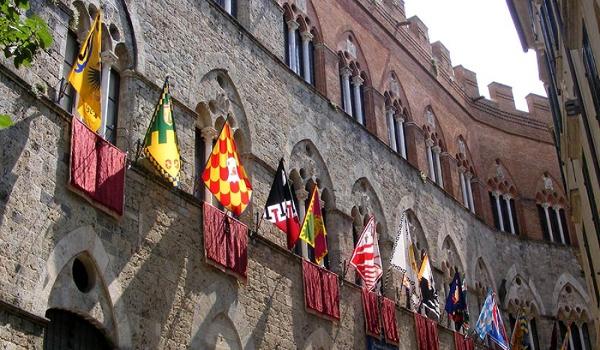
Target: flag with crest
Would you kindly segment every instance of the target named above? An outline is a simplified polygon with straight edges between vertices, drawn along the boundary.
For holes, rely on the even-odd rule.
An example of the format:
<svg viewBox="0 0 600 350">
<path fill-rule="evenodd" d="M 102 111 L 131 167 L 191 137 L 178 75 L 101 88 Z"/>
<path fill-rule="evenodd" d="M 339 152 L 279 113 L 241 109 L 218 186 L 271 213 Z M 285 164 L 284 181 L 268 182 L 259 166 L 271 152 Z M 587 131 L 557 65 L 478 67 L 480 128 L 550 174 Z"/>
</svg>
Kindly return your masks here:
<svg viewBox="0 0 600 350">
<path fill-rule="evenodd" d="M 509 350 L 509 346 L 505 329 L 496 301 L 494 292 L 490 290 L 482 308 L 479 317 L 475 326 L 475 331 L 482 340 L 484 339 L 486 335 L 503 350 Z"/>
<path fill-rule="evenodd" d="M 438 320 L 440 316 L 438 295 L 435 286 L 433 273 L 429 259 L 427 254 L 425 252 L 423 259 L 418 275 L 419 284 L 422 298 L 421 305 L 425 310 L 428 317 Z"/>
<path fill-rule="evenodd" d="M 155 108 L 153 116 L 145 136 L 143 154 L 163 177 L 170 181 L 174 186 L 178 186 L 179 182 L 181 165 L 180 154 L 172 108 L 172 102 L 169 90 L 169 83 L 167 78 L 164 84 L 162 93 L 158 102 Z"/>
<path fill-rule="evenodd" d="M 463 290 L 463 284 L 461 280 L 460 273 L 456 271 L 453 279 L 450 285 L 450 289 L 446 301 L 445 306 L 445 310 L 448 314 L 448 317 L 455 322 L 455 329 L 459 331 L 465 321 L 466 315 L 468 315 L 466 300 L 466 294 Z"/>
<path fill-rule="evenodd" d="M 420 302 L 419 288 L 417 288 L 417 277 L 418 269 L 415 256 L 415 251 L 410 231 L 410 224 L 406 212 L 401 215 L 399 233 L 397 234 L 393 250 L 392 256 L 390 260 L 390 266 L 402 272 L 403 276 L 403 284 L 408 291 L 410 301 L 413 309 L 417 308 Z"/>
<path fill-rule="evenodd" d="M 372 291 L 383 272 L 378 243 L 376 232 L 376 225 L 374 217 L 372 215 L 360 236 L 351 258 L 350 263 L 361 277 L 364 282 L 366 288 L 370 291 Z"/>
<path fill-rule="evenodd" d="M 287 234 L 287 247 L 291 250 L 298 240 L 300 232 L 300 226 L 299 219 L 296 208 L 296 200 L 293 192 L 290 186 L 282 157 L 279 163 L 265 207 L 263 217 L 272 223 Z"/>
<path fill-rule="evenodd" d="M 245 170 L 241 163 L 231 128 L 228 122 L 225 122 L 221 132 L 214 146 L 203 173 L 202 179 L 207 188 L 217 199 L 223 206 L 237 216 L 242 214 L 250 202 L 252 191 L 252 187 Z"/>
<path fill-rule="evenodd" d="M 317 186 L 314 186 L 312 192 L 310 201 L 300 233 L 300 238 L 312 247 L 314 248 L 315 261 L 319 264 L 323 261 L 323 259 L 328 252 L 326 238 L 326 231 L 323 219 L 319 195 Z"/>
<path fill-rule="evenodd" d="M 68 81 L 78 93 L 77 112 L 84 122 L 92 131 L 97 132 L 101 126 L 101 103 L 100 99 L 101 81 L 101 61 L 100 57 L 102 37 L 101 33 L 102 23 L 102 14 L 99 10 L 78 54 L 68 77 Z"/>
</svg>

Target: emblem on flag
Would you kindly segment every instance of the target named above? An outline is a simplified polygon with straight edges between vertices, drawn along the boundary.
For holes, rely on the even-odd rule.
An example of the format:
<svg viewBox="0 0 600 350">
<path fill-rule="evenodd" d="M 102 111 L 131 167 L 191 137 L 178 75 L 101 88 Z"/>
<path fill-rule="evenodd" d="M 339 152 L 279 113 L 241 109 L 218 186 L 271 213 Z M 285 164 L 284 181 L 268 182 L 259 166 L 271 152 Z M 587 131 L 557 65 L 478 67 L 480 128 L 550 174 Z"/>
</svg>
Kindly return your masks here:
<svg viewBox="0 0 600 350">
<path fill-rule="evenodd" d="M 176 131 L 174 120 L 172 115 L 171 98 L 169 91 L 168 77 L 164 84 L 161 96 L 157 104 L 150 124 L 145 136 L 143 154 L 158 171 L 175 186 L 178 186 L 181 163 Z"/>
<path fill-rule="evenodd" d="M 397 234 L 395 242 L 392 256 L 390 260 L 390 266 L 404 273 L 402 283 L 407 290 L 412 308 L 415 309 L 419 306 L 420 300 L 419 290 L 416 286 L 418 269 L 415 257 L 414 248 L 410 232 L 410 224 L 405 211 L 401 216 L 399 233 Z"/>
<path fill-rule="evenodd" d="M 291 190 L 282 158 L 279 163 L 265 207 L 263 217 L 272 223 L 287 234 L 287 247 L 291 250 L 298 240 L 300 232 L 300 225 L 296 207 L 296 200 L 293 191 Z"/>
<path fill-rule="evenodd" d="M 505 328 L 495 300 L 495 294 L 490 290 L 483 306 L 475 327 L 475 331 L 483 341 L 486 335 L 503 350 L 508 350 L 509 348 Z"/>
<path fill-rule="evenodd" d="M 370 291 L 372 291 L 383 272 L 376 232 L 376 226 L 374 217 L 371 216 L 358 241 L 350 260 L 350 264 L 355 267 L 357 272 L 361 277 L 364 282 L 366 288 Z"/>
<path fill-rule="evenodd" d="M 519 316 L 515 324 L 511 339 L 511 350 L 528 350 L 532 348 L 529 341 L 529 325 L 527 319 L 523 316 Z"/>
<path fill-rule="evenodd" d="M 225 122 L 222 130 L 214 146 L 202 175 L 202 179 L 207 188 L 217 199 L 223 206 L 237 216 L 241 215 L 250 202 L 252 191 L 252 187 L 243 166 L 242 167 L 229 123 Z"/>
<path fill-rule="evenodd" d="M 421 306 L 424 307 L 427 314 L 439 319 L 440 314 L 439 309 L 439 302 L 437 292 L 435 288 L 434 278 L 428 256 L 426 253 L 423 258 L 422 264 L 418 274 L 419 284 L 421 291 L 422 299 Z"/>
<path fill-rule="evenodd" d="M 100 98 L 101 76 L 100 56 L 101 46 L 101 33 L 102 23 L 101 18 L 102 14 L 99 10 L 78 54 L 68 77 L 68 81 L 78 93 L 78 97 L 77 112 L 84 122 L 92 131 L 97 132 L 101 126 L 101 107 Z"/>
<path fill-rule="evenodd" d="M 459 330 L 462 326 L 464 322 L 468 322 L 468 313 L 466 299 L 466 292 L 463 288 L 463 283 L 461 282 L 460 273 L 457 271 L 454 276 L 453 280 L 451 284 L 447 299 L 446 298 L 445 310 L 448 314 L 448 317 L 454 321 L 455 323 L 456 330 Z"/>
<path fill-rule="evenodd" d="M 327 253 L 326 231 L 323 219 L 317 186 L 314 186 L 309 204 L 300 233 L 300 238 L 312 247 L 314 248 L 315 261 L 320 264 Z"/>
</svg>

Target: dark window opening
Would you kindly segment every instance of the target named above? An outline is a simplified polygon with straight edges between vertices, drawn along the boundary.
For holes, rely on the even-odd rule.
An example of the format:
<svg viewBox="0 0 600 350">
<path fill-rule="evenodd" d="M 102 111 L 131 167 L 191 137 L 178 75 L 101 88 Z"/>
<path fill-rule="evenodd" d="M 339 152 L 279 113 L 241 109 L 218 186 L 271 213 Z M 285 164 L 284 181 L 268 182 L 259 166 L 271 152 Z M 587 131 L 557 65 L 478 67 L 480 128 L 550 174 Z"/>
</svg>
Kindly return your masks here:
<svg viewBox="0 0 600 350">
<path fill-rule="evenodd" d="M 114 349 L 115 348 L 100 330 L 83 318 L 73 313 L 67 311 L 55 309 L 51 309 L 46 312 L 46 316 L 50 321 L 44 333 L 44 350 L 73 350 L 77 349 L 96 350 Z"/>
<path fill-rule="evenodd" d="M 108 93 L 108 102 L 106 116 L 107 119 L 106 122 L 105 139 L 114 145 L 116 144 L 118 117 L 119 92 L 120 88 L 120 76 L 118 72 L 111 68 L 110 73 Z"/>
<path fill-rule="evenodd" d="M 69 84 L 68 79 L 69 74 L 72 68 L 79 50 L 79 45 L 76 34 L 72 31 L 68 31 L 66 43 L 66 47 L 63 64 L 63 79 L 60 87 L 63 92 L 59 102 L 61 107 L 66 111 L 72 113 L 75 102 L 76 92 L 73 87 Z"/>
</svg>

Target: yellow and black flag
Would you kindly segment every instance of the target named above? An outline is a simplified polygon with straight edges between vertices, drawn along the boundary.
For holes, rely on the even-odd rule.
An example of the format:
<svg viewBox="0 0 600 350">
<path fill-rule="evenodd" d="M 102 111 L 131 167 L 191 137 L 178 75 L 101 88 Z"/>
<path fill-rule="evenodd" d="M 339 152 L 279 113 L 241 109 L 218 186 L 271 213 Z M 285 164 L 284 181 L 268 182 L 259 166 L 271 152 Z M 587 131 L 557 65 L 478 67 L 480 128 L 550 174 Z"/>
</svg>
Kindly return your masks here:
<svg viewBox="0 0 600 350">
<path fill-rule="evenodd" d="M 171 97 L 169 93 L 168 77 L 165 82 L 161 96 L 156 107 L 149 127 L 146 133 L 143 149 L 143 154 L 163 176 L 169 180 L 174 186 L 178 186 L 179 182 L 181 165 L 179 148 L 177 138 L 175 124 L 172 112 L 172 104 Z"/>
<path fill-rule="evenodd" d="M 101 44 L 101 11 L 98 11 L 97 15 L 77 56 L 72 69 L 68 77 L 68 81 L 78 93 L 78 99 L 77 110 L 79 115 L 85 123 L 92 131 L 97 132 L 101 126 L 101 104 L 100 100 L 101 78 L 101 62 L 100 58 Z"/>
</svg>

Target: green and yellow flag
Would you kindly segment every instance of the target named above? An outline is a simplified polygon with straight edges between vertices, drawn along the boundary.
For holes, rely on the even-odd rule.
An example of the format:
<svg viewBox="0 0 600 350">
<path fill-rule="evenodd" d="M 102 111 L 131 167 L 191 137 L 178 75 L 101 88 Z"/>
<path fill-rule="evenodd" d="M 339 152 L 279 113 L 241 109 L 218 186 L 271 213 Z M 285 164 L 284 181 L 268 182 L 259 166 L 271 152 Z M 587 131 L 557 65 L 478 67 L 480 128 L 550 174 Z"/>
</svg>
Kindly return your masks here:
<svg viewBox="0 0 600 350">
<path fill-rule="evenodd" d="M 101 44 L 101 11 L 98 11 L 97 15 L 77 56 L 72 69 L 68 77 L 68 81 L 78 93 L 78 99 L 77 110 L 79 115 L 85 123 L 92 131 L 97 132 L 101 126 L 101 104 L 100 100 L 101 78 L 101 62 L 100 58 Z"/>
<path fill-rule="evenodd" d="M 174 186 L 178 186 L 179 182 L 179 175 L 181 163 L 174 119 L 173 120 L 171 98 L 169 91 L 169 83 L 167 78 L 164 85 L 162 94 L 156 107 L 149 127 L 146 133 L 144 143 L 143 154 L 165 178 L 172 182 Z"/>
<path fill-rule="evenodd" d="M 314 186 L 311 196 L 311 199 L 304 220 L 300 234 L 300 238 L 312 247 L 314 248 L 315 260 L 319 265 L 328 252 L 326 238 L 326 233 L 317 186 Z"/>
</svg>

